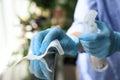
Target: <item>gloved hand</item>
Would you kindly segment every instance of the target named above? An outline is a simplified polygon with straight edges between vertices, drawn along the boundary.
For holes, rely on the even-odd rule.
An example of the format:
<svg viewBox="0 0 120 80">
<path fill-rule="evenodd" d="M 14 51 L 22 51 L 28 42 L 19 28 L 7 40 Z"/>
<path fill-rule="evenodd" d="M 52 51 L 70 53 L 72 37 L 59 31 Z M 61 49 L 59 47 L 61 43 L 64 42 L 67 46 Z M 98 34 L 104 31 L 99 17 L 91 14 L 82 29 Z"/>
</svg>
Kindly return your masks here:
<svg viewBox="0 0 120 80">
<path fill-rule="evenodd" d="M 55 28 L 48 29 L 40 32 L 38 33 L 32 38 L 30 48 L 33 54 L 36 55 L 40 55 L 45 52 L 46 49 L 50 43 L 52 41 L 56 39 L 58 39 L 65 53 L 71 55 L 76 55 L 78 50 L 78 41 L 80 40 L 73 40 L 62 31 L 59 27 L 55 27 Z M 33 60 L 35 61 L 30 61 L 30 69 L 33 74 L 35 74 L 35 76 L 41 79 L 50 80 L 50 74 L 52 74 L 48 71 L 47 70 L 44 64 L 40 61 Z"/>
<path fill-rule="evenodd" d="M 114 52 L 119 51 L 120 51 L 120 33 L 116 32 L 114 32 L 109 28 L 102 22 L 98 21 L 96 21 L 96 23 L 100 31 L 99 33 L 88 33 L 80 35 L 79 38 L 83 47 L 85 51 L 86 52 L 91 54 L 99 58 L 104 58 L 109 56 L 113 54 Z"/>
</svg>

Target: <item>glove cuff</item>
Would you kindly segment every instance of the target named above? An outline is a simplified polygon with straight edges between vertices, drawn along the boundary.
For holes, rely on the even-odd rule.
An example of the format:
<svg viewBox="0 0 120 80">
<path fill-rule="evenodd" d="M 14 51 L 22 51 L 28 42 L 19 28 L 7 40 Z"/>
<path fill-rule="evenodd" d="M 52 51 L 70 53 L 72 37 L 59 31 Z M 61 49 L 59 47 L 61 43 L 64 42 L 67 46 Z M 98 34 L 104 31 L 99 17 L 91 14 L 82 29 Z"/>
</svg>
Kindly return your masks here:
<svg viewBox="0 0 120 80">
<path fill-rule="evenodd" d="M 115 36 L 114 41 L 114 50 L 116 51 L 120 51 L 120 33 L 118 32 L 114 32 L 114 38 Z"/>
<path fill-rule="evenodd" d="M 118 51 L 120 51 L 120 41 L 119 43 L 120 39 L 120 33 L 118 32 L 113 32 L 113 34 L 111 36 L 111 44 L 112 42 L 111 46 L 110 50 L 111 48 L 110 53 L 108 56 L 112 55 L 113 54 Z"/>
</svg>

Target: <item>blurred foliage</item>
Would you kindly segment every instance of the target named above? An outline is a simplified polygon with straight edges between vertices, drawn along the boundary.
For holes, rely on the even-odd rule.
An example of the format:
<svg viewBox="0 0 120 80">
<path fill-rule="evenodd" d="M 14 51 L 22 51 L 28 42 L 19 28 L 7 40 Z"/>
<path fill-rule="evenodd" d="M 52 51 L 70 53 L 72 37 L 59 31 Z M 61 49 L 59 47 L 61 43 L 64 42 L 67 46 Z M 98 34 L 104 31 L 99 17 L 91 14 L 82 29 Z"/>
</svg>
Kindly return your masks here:
<svg viewBox="0 0 120 80">
<path fill-rule="evenodd" d="M 29 1 L 34 3 L 39 7 L 47 8 L 52 9 L 55 5 L 55 0 L 29 0 Z"/>
<path fill-rule="evenodd" d="M 39 15 L 39 16 L 35 14 L 37 13 L 32 13 L 28 10 L 28 12 L 30 15 L 30 16 L 27 20 L 23 20 L 23 19 L 19 17 L 19 14 L 18 17 L 20 20 L 21 24 L 25 25 L 23 26 L 31 25 L 31 21 L 34 20 L 38 27 L 39 28 L 41 29 L 39 30 L 43 30 L 51 27 L 52 26 L 53 26 L 51 22 L 51 20 L 54 15 L 54 9 L 55 11 L 56 7 L 60 7 L 61 9 L 65 11 L 66 15 L 67 16 L 64 16 L 66 19 L 65 25 L 64 23 L 62 28 L 64 28 L 62 29 L 66 31 L 70 26 L 73 20 L 73 16 L 74 10 L 76 3 L 77 0 L 28 0 L 30 1 L 30 6 L 29 4 L 28 9 L 32 6 L 31 4 L 34 3 L 36 4 L 37 8 L 42 8 L 42 12 L 43 12 L 47 9 L 48 9 L 50 13 L 48 18 L 48 15 L 47 17 L 43 15 Z M 59 1 L 63 1 L 62 3 Z"/>
<path fill-rule="evenodd" d="M 63 4 L 58 3 L 58 6 L 59 4 L 62 8 L 63 9 L 67 12 L 67 17 L 71 18 L 72 20 L 73 18 L 73 16 L 76 4 L 77 0 L 64 0 L 67 1 Z"/>
</svg>

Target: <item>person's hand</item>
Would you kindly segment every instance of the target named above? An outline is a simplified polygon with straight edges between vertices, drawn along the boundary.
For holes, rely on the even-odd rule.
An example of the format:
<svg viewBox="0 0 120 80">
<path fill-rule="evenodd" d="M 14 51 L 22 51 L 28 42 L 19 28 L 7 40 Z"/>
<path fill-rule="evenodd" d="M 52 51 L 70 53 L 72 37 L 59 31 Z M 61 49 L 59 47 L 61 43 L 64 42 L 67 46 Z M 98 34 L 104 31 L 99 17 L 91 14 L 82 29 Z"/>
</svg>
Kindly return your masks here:
<svg viewBox="0 0 120 80">
<path fill-rule="evenodd" d="M 40 55 L 45 52 L 46 49 L 50 43 L 52 41 L 56 39 L 58 39 L 65 53 L 71 55 L 76 55 L 78 50 L 78 41 L 80 40 L 73 41 L 70 37 L 65 34 L 65 32 L 63 32 L 61 28 L 57 27 L 53 28 L 51 28 L 40 32 L 38 33 L 34 36 L 33 37 L 31 40 L 30 48 L 33 54 L 36 55 Z M 37 77 L 41 79 L 45 79 L 50 80 L 50 72 L 48 71 L 47 70 L 44 64 L 40 61 L 39 61 L 33 60 L 35 61 L 30 61 L 30 69 L 33 74 Z"/>
<path fill-rule="evenodd" d="M 85 51 L 86 52 L 91 54 L 95 56 L 100 58 L 104 58 L 109 56 L 113 54 L 115 52 L 120 50 L 120 41 L 119 43 L 120 39 L 120 34 L 116 32 L 114 32 L 109 28 L 102 22 L 98 21 L 96 21 L 96 23 L 100 31 L 99 33 L 88 33 L 80 35 L 79 38 L 83 47 Z"/>
</svg>

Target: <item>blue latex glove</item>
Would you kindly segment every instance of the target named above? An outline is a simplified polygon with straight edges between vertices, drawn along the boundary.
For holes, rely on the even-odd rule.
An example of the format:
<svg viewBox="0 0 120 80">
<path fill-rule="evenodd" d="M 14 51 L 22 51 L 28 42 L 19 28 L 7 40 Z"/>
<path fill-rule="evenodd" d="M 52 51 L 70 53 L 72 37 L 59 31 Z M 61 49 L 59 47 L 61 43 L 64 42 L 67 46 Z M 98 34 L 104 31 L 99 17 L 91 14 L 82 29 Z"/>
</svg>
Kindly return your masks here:
<svg viewBox="0 0 120 80">
<path fill-rule="evenodd" d="M 80 40 L 75 40 L 73 41 L 70 37 L 65 34 L 66 33 L 62 31 L 59 27 L 55 27 L 55 28 L 48 29 L 40 32 L 38 33 L 32 38 L 30 48 L 31 49 L 33 54 L 36 55 L 40 55 L 45 52 L 46 49 L 50 43 L 52 41 L 56 39 L 57 39 L 59 40 L 62 47 L 65 53 L 71 55 L 76 55 L 78 50 L 78 41 Z M 35 61 L 30 61 L 30 69 L 33 74 L 37 77 L 41 79 L 50 80 L 51 73 L 48 71 L 47 70 L 44 64 L 40 61 L 33 60 Z"/>
<path fill-rule="evenodd" d="M 114 52 L 119 51 L 120 51 L 120 33 L 116 32 L 114 32 L 109 28 L 102 22 L 98 21 L 96 21 L 96 23 L 98 27 L 101 32 L 99 33 L 88 33 L 80 35 L 79 38 L 83 47 L 85 51 L 86 52 L 91 54 L 95 56 L 100 58 L 104 58 L 109 56 L 113 54 Z"/>
</svg>

